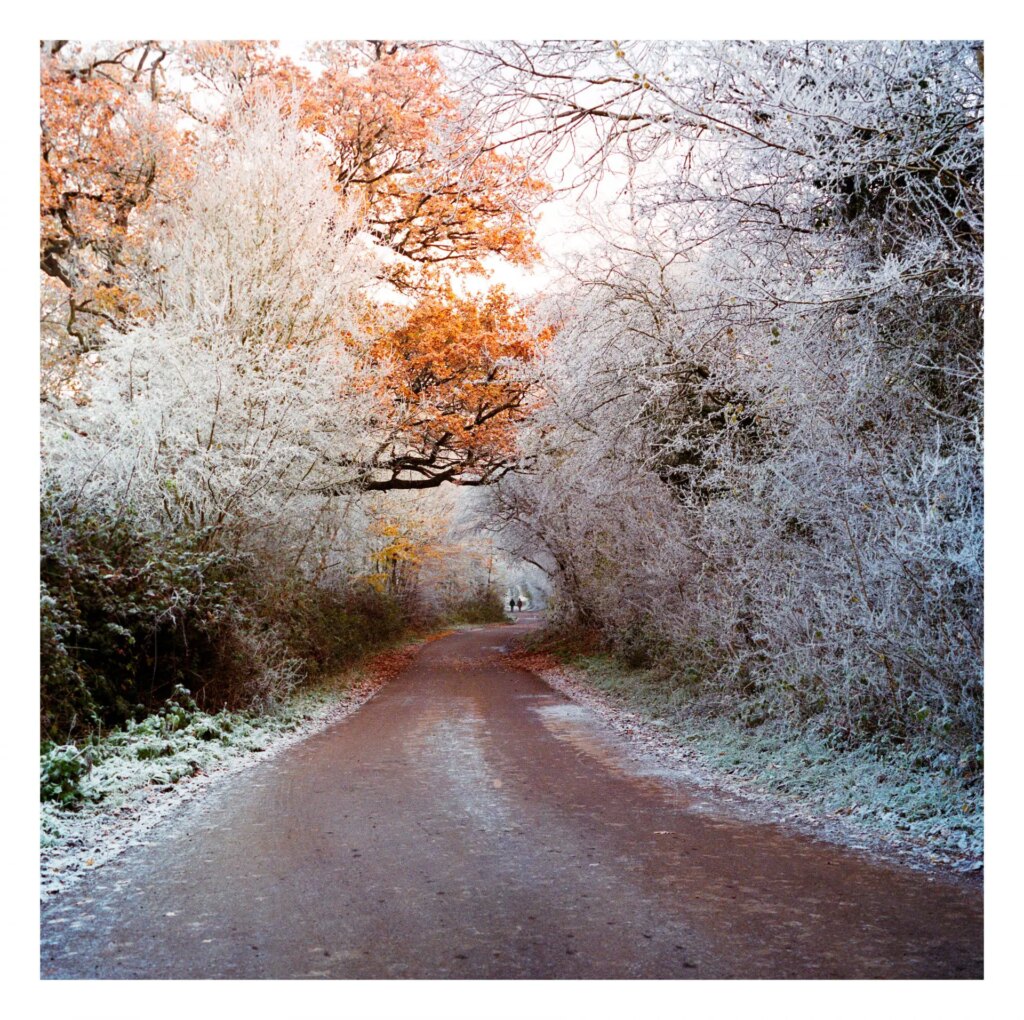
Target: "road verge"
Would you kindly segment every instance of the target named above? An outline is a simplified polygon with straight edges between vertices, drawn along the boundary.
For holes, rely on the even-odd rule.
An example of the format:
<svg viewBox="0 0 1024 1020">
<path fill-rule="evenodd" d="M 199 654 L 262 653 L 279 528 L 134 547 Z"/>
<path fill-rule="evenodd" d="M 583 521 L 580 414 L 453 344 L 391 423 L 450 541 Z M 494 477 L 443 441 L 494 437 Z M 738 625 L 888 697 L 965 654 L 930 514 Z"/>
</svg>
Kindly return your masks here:
<svg viewBox="0 0 1024 1020">
<path fill-rule="evenodd" d="M 607 660 L 579 659 L 569 664 L 542 650 L 511 651 L 511 658 L 570 699 L 591 709 L 625 740 L 631 754 L 678 771 L 685 780 L 743 801 L 743 813 L 784 824 L 833 843 L 922 869 L 948 873 L 980 873 L 983 865 L 983 809 L 980 784 L 971 790 L 937 770 L 923 767 L 912 751 L 867 747 L 842 753 L 811 737 L 768 724 L 754 730 L 730 719 L 675 712 L 669 721 L 631 692 L 628 670 Z"/>
</svg>

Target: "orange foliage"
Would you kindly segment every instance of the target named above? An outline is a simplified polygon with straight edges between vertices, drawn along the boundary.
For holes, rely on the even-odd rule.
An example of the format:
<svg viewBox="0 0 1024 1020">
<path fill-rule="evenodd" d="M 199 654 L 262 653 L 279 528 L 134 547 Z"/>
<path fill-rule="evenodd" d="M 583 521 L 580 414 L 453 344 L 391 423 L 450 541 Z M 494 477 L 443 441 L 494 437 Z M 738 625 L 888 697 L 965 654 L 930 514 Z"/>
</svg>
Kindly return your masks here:
<svg viewBox="0 0 1024 1020">
<path fill-rule="evenodd" d="M 482 258 L 492 254 L 523 265 L 538 259 L 528 215 L 547 189 L 543 183 L 529 176 L 521 162 L 489 150 L 484 139 L 445 89 L 445 75 L 439 61 L 430 50 L 391 48 L 374 60 L 353 63 L 351 51 L 333 52 L 326 70 L 316 80 L 297 75 L 303 91 L 302 121 L 327 141 L 339 193 L 361 197 L 370 230 L 380 242 L 418 266 L 458 265 L 461 270 L 480 271 Z M 391 270 L 391 281 L 402 288 L 420 282 L 407 264 L 400 263 Z"/>
<path fill-rule="evenodd" d="M 137 216 L 157 199 L 171 199 L 186 169 L 176 153 L 187 140 L 171 128 L 159 104 L 160 65 L 166 52 L 154 43 L 129 44 L 107 56 L 87 55 L 79 47 L 63 44 L 43 44 L 41 59 L 40 210 L 40 265 L 46 276 L 66 288 L 69 309 L 67 331 L 84 343 L 85 336 L 76 320 L 83 312 L 117 325 L 139 309 L 131 292 L 130 269 Z"/>
<path fill-rule="evenodd" d="M 448 480 L 472 485 L 492 477 L 513 461 L 515 424 L 524 418 L 524 403 L 530 391 L 529 364 L 554 333 L 553 327 L 532 331 L 527 317 L 503 288 L 494 287 L 484 296 L 460 299 L 449 287 L 424 297 L 401 326 L 378 339 L 371 350 L 381 388 L 399 412 L 387 441 L 380 448 L 374 466 L 388 470 L 392 477 L 367 486 L 371 488 L 418 488 Z M 420 477 L 402 484 L 400 472 L 413 472 Z"/>
<path fill-rule="evenodd" d="M 327 68 L 316 79 L 295 68 L 288 86 L 301 95 L 302 122 L 327 141 L 338 193 L 360 198 L 368 231 L 400 258 L 387 262 L 383 279 L 401 291 L 419 298 L 400 327 L 381 336 L 368 350 L 382 393 L 391 409 L 390 428 L 373 461 L 374 471 L 363 482 L 370 489 L 421 488 L 447 481 L 477 484 L 498 474 L 514 460 L 514 428 L 531 385 L 524 370 L 554 330 L 532 333 L 526 316 L 502 288 L 492 288 L 484 297 L 460 298 L 452 285 L 453 274 L 484 274 L 489 256 L 525 266 L 539 259 L 531 219 L 532 210 L 548 192 L 547 185 L 529 175 L 521 161 L 496 152 L 447 90 L 444 69 L 431 49 L 376 43 L 370 55 L 350 47 L 321 53 Z"/>
</svg>

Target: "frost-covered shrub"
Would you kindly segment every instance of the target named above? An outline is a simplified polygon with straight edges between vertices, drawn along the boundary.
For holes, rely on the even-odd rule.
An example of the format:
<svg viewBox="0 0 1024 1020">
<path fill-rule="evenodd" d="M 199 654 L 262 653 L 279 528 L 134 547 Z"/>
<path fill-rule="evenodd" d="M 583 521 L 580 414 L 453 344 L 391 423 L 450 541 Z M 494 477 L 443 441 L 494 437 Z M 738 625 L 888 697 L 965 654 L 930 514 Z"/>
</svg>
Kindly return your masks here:
<svg viewBox="0 0 1024 1020">
<path fill-rule="evenodd" d="M 49 493 L 44 502 L 42 537 L 42 735 L 56 741 L 125 723 L 159 705 L 159 736 L 187 727 L 198 710 L 225 707 L 272 711 L 306 678 L 321 675 L 396 637 L 409 624 L 406 612 L 394 599 L 361 582 L 328 588 L 297 571 L 229 552 L 203 534 L 170 534 L 145 528 L 127 511 L 116 519 L 75 505 L 67 494 Z"/>
<path fill-rule="evenodd" d="M 378 590 L 361 579 L 339 584 L 315 584 L 298 572 L 277 570 L 268 573 L 255 567 L 245 580 L 243 592 L 246 602 L 267 633 L 257 640 L 266 641 L 269 633 L 275 634 L 283 649 L 280 663 L 283 676 L 289 672 L 283 661 L 290 659 L 296 660 L 295 667 L 300 673 L 315 677 L 335 669 L 398 636 L 409 624 L 408 610 L 393 596 Z"/>
<path fill-rule="evenodd" d="M 276 710 L 308 675 L 304 661 L 289 654 L 285 636 L 274 627 L 235 627 L 222 634 L 216 653 L 216 666 L 207 691 L 208 696 L 225 705 L 246 707 L 268 713 Z"/>
<path fill-rule="evenodd" d="M 40 581 L 40 685 L 42 709 L 42 730 L 44 734 L 55 735 L 61 727 L 57 715 L 68 721 L 67 731 L 72 732 L 79 719 L 88 728 L 99 724 L 95 703 L 75 654 L 76 626 L 69 607 L 64 606 L 51 592 L 45 580 Z"/>
<path fill-rule="evenodd" d="M 84 797 L 80 782 L 89 772 L 91 765 L 89 754 L 72 745 L 44 747 L 41 759 L 40 790 L 41 800 L 53 802 L 61 807 L 73 806 Z"/>
<path fill-rule="evenodd" d="M 482 585 L 477 589 L 444 606 L 444 617 L 448 622 L 469 624 L 502 622 L 506 619 L 507 607 L 503 594 L 494 585 L 490 586 Z"/>
</svg>

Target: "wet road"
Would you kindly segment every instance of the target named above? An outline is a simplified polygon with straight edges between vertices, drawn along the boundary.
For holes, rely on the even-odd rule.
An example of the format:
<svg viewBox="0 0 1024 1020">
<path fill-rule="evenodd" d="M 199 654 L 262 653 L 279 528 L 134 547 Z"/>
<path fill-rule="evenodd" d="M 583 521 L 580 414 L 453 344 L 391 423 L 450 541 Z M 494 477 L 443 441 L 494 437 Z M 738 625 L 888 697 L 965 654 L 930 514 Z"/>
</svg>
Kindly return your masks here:
<svg viewBox="0 0 1024 1020">
<path fill-rule="evenodd" d="M 752 824 L 716 807 L 708 792 L 635 769 L 614 737 L 585 710 L 566 701 L 535 677 L 502 662 L 502 646 L 530 623 L 460 632 L 425 646 L 410 668 L 351 718 L 220 785 L 182 811 L 165 833 L 95 872 L 42 910 L 42 977 L 89 978 L 768 978 L 981 977 L 982 901 L 980 883 L 925 875 L 876 862 L 770 825 Z"/>
</svg>

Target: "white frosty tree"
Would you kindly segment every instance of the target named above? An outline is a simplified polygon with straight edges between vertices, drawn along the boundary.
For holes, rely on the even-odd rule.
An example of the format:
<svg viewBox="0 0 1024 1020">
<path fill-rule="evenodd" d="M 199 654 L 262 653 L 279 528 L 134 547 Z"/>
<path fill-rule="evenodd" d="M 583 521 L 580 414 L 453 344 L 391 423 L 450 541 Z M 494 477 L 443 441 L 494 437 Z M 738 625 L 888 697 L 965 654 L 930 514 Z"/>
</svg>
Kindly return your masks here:
<svg viewBox="0 0 1024 1020">
<path fill-rule="evenodd" d="M 44 420 L 44 475 L 79 500 L 98 501 L 111 511 L 128 506 L 155 525 L 210 531 L 236 543 L 271 543 L 300 557 L 335 540 L 348 499 L 327 500 L 316 492 L 326 478 L 338 479 L 338 463 L 358 463 L 373 405 L 350 348 L 359 341 L 356 308 L 370 279 L 370 251 L 356 237 L 358 222 L 353 212 L 339 206 L 322 157 L 273 103 L 266 101 L 233 114 L 226 146 L 214 141 L 205 149 L 185 204 L 170 219 L 150 258 L 161 311 L 153 322 L 122 335 L 111 334 L 63 405 Z"/>
<path fill-rule="evenodd" d="M 630 221 L 574 268 L 567 293 L 575 314 L 551 351 L 547 398 L 523 447 L 531 472 L 500 486 L 495 521 L 514 548 L 553 572 L 561 609 L 602 628 L 623 648 L 673 649 L 670 660 L 700 664 L 706 677 L 743 695 L 750 718 L 783 713 L 814 719 L 840 738 L 864 736 L 880 726 L 899 736 L 919 727 L 961 745 L 979 739 L 981 718 L 981 504 L 982 88 L 978 48 L 962 43 L 554 44 L 476 48 L 488 93 L 478 97 L 511 132 L 552 138 L 586 124 L 597 144 L 584 174 L 607 165 L 612 153 L 632 167 Z"/>
</svg>

